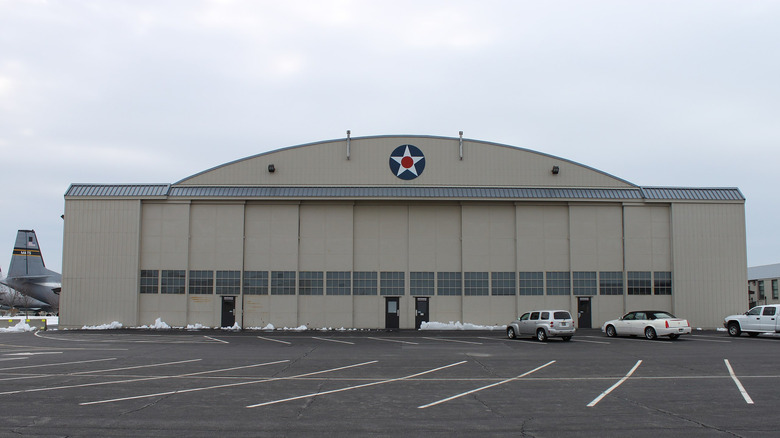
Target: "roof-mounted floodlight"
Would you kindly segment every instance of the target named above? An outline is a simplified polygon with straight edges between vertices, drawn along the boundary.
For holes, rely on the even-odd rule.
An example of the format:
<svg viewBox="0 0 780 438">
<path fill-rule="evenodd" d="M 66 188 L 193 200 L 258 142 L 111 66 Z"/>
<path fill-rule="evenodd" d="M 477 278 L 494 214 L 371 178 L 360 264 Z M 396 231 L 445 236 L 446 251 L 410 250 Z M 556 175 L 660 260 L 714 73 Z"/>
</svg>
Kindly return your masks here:
<svg viewBox="0 0 780 438">
<path fill-rule="evenodd" d="M 463 160 L 463 131 L 459 131 L 459 154 L 460 160 Z"/>
</svg>

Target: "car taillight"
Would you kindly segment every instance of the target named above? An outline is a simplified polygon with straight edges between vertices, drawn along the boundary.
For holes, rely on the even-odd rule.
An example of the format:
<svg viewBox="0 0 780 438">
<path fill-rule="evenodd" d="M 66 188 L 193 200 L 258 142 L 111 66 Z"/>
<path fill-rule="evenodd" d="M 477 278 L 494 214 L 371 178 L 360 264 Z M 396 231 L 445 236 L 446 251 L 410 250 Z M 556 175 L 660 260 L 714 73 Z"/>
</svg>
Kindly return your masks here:
<svg viewBox="0 0 780 438">
<path fill-rule="evenodd" d="M 554 327 L 554 321 L 550 321 L 550 326 L 551 328 Z"/>
<path fill-rule="evenodd" d="M 665 322 L 665 327 L 668 328 L 669 328 L 669 323 L 667 319 Z"/>
</svg>

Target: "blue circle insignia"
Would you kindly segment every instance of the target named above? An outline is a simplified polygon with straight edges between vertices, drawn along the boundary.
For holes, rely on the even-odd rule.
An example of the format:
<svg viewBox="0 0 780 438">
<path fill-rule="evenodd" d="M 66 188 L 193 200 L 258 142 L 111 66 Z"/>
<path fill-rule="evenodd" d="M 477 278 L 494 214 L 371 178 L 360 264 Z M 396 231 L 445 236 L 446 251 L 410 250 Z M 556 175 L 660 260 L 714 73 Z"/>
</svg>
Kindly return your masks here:
<svg viewBox="0 0 780 438">
<path fill-rule="evenodd" d="M 399 146 L 391 153 L 389 161 L 390 170 L 397 177 L 404 180 L 411 180 L 421 175 L 425 167 L 425 158 L 421 150 L 415 146 L 407 144 Z"/>
</svg>

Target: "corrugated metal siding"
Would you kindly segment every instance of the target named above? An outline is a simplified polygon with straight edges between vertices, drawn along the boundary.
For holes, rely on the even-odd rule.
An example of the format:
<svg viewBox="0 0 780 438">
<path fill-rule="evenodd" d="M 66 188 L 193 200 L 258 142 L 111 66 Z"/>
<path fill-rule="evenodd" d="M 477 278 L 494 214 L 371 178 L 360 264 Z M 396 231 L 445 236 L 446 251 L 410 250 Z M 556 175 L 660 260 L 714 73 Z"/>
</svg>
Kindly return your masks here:
<svg viewBox="0 0 780 438">
<path fill-rule="evenodd" d="M 166 184 L 143 184 L 121 185 L 82 184 L 72 184 L 66 192 L 65 197 L 135 197 L 166 196 L 170 185 Z"/>
<path fill-rule="evenodd" d="M 660 188 L 652 187 L 633 189 L 544 188 L 448 187 L 311 187 L 279 186 L 245 187 L 215 186 L 185 186 L 173 187 L 165 184 L 143 185 L 119 185 L 73 184 L 66 193 L 64 197 L 126 197 L 137 198 L 146 197 L 227 198 L 408 198 L 503 199 L 580 199 L 603 200 L 682 200 L 705 201 L 745 201 L 744 195 L 736 188 Z"/>
<path fill-rule="evenodd" d="M 710 200 L 733 201 L 744 201 L 745 199 L 739 189 L 735 188 L 677 188 L 671 187 L 667 188 L 661 187 L 645 187 L 641 189 L 647 199 L 670 200 Z"/>
</svg>

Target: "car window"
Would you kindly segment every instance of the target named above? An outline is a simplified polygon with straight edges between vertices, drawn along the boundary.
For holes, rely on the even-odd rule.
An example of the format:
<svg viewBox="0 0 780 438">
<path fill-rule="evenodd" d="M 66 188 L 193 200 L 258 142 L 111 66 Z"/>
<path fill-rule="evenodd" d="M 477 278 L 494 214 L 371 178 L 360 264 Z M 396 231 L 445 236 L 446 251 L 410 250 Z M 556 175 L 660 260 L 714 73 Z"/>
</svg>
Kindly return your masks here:
<svg viewBox="0 0 780 438">
<path fill-rule="evenodd" d="M 632 312 L 627 314 L 623 317 L 623 320 L 634 320 L 635 318 L 635 314 L 636 313 Z"/>
<path fill-rule="evenodd" d="M 522 321 L 527 320 L 528 320 L 530 315 L 529 313 L 525 313 L 521 317 L 517 318 Z"/>
<path fill-rule="evenodd" d="M 544 320 L 548 320 L 549 318 L 549 312 L 543 312 L 541 313 L 541 317 L 540 319 Z"/>
<path fill-rule="evenodd" d="M 675 318 L 671 313 L 665 312 L 652 312 L 651 316 L 649 317 L 652 319 L 671 319 Z"/>
<path fill-rule="evenodd" d="M 775 315 L 776 309 L 775 307 L 771 306 L 766 306 L 763 311 L 763 315 Z"/>
<path fill-rule="evenodd" d="M 532 312 L 529 319 L 532 320 L 538 320 L 539 318 L 539 312 Z"/>
<path fill-rule="evenodd" d="M 559 320 L 571 319 L 571 315 L 567 312 L 560 311 L 558 312 L 554 312 L 554 319 Z"/>
<path fill-rule="evenodd" d="M 645 320 L 647 319 L 645 313 L 643 312 L 636 312 L 635 317 L 636 320 Z"/>
<path fill-rule="evenodd" d="M 751 309 L 750 310 L 747 314 L 748 315 L 760 315 L 762 310 L 762 307 L 755 307 Z"/>
</svg>

